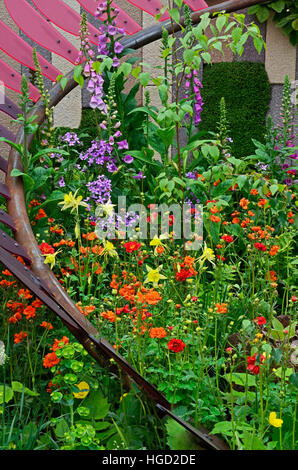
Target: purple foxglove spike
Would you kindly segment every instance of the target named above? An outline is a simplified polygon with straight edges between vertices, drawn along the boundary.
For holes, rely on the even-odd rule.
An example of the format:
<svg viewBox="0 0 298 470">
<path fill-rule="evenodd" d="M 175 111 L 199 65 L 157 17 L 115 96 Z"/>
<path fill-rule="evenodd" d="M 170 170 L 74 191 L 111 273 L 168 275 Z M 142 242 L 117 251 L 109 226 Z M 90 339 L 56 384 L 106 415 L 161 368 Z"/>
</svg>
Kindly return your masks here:
<svg viewBox="0 0 298 470">
<path fill-rule="evenodd" d="M 2 81 L 6 87 L 11 89 L 21 94 L 21 84 L 22 76 L 11 67 L 4 62 L 4 61 L 0 59 L 0 81 Z M 28 82 L 29 88 L 29 95 L 31 100 L 35 102 L 39 99 L 40 95 L 38 89 Z"/>
<path fill-rule="evenodd" d="M 31 0 L 37 8 L 43 15 L 57 26 L 65 31 L 70 33 L 78 37 L 80 32 L 80 27 L 81 15 L 75 11 L 61 0 Z M 94 26 L 88 23 L 88 29 L 90 34 L 89 38 L 90 42 L 96 45 L 98 44 L 98 37 L 100 33 Z"/>
<path fill-rule="evenodd" d="M 61 34 L 38 12 L 29 4 L 24 0 L 4 0 L 5 5 L 11 17 L 19 28 L 31 39 L 41 46 L 51 51 L 64 58 L 73 64 L 75 64 L 79 55 L 79 51 Z"/>
<path fill-rule="evenodd" d="M 16 137 L 15 136 L 11 131 L 7 129 L 3 126 L 0 123 L 0 137 L 2 137 L 13 142 L 15 142 Z"/>
<path fill-rule="evenodd" d="M 33 50 L 31 46 L 21 38 L 18 34 L 13 31 L 4 23 L 0 19 L 0 49 L 4 51 L 8 55 L 20 63 L 34 70 L 35 70 L 35 65 L 33 59 Z M 51 80 L 56 81 L 57 76 L 62 74 L 61 72 L 39 54 L 37 54 L 38 59 L 41 67 L 42 74 Z"/>
<path fill-rule="evenodd" d="M 12 101 L 4 94 L 3 95 L 0 91 L 0 111 L 3 112 L 14 119 L 16 119 L 18 115 L 22 113 L 21 109 Z"/>
<path fill-rule="evenodd" d="M 111 7 L 119 10 L 119 14 L 115 20 L 118 27 L 123 28 L 129 35 L 133 35 L 142 29 L 140 25 L 135 21 L 121 8 L 114 2 L 112 2 Z M 77 0 L 83 8 L 95 16 L 96 10 L 98 6 L 99 2 L 98 0 Z M 107 19 L 104 15 L 101 19 Z"/>
</svg>

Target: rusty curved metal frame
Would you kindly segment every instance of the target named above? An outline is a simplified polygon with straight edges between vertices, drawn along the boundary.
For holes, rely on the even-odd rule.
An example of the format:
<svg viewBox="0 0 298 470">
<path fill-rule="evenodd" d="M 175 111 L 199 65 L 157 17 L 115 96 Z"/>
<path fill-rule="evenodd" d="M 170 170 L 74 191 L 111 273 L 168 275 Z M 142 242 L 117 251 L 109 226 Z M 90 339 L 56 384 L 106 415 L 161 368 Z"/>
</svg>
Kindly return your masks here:
<svg viewBox="0 0 298 470">
<path fill-rule="evenodd" d="M 7 201 L 8 213 L 13 219 L 15 227 L 15 240 L 22 245 L 32 261 L 31 269 L 32 277 L 37 276 L 37 280 L 32 288 L 36 290 L 36 295 L 43 299 L 46 305 L 53 309 L 70 331 L 83 345 L 96 361 L 102 364 L 104 356 L 108 361 L 112 358 L 129 378 L 135 381 L 155 403 L 162 415 L 168 415 L 175 419 L 198 438 L 203 448 L 207 449 L 226 450 L 228 446 L 221 440 L 214 436 L 210 436 L 204 428 L 195 429 L 189 424 L 179 419 L 171 410 L 170 405 L 163 395 L 151 384 L 144 379 L 122 356 L 118 354 L 104 338 L 100 338 L 97 331 L 87 318 L 81 315 L 78 309 L 62 287 L 53 273 L 45 263 L 33 233 L 27 213 L 22 178 L 11 177 L 11 170 L 16 169 L 23 170 L 19 153 L 12 148 L 9 154 L 6 182 L 11 198 Z M 172 32 L 172 24 L 168 20 L 140 32 L 122 41 L 125 48 L 138 49 L 161 38 L 163 27 Z M 212 13 L 222 10 L 229 12 L 235 11 L 262 2 L 259 0 L 231 0 L 196 13 L 192 15 L 193 24 L 197 24 L 202 14 L 207 12 Z M 50 107 L 55 106 L 69 93 L 77 86 L 71 72 L 67 75 L 68 81 L 63 91 L 58 83 L 50 92 Z M 0 254 L 15 275 L 21 282 L 25 279 L 20 276 L 13 257 L 0 248 Z M 43 103 L 39 100 L 30 113 L 36 115 L 36 121 L 40 126 L 45 120 L 45 111 Z M 24 132 L 20 130 L 16 138 L 16 143 L 24 143 Z M 30 136 L 26 141 L 29 149 L 34 136 Z M 48 296 L 35 289 L 36 282 Z M 177 32 L 182 28 L 176 24 L 173 31 Z M 53 302 L 56 307 L 51 306 Z"/>
</svg>

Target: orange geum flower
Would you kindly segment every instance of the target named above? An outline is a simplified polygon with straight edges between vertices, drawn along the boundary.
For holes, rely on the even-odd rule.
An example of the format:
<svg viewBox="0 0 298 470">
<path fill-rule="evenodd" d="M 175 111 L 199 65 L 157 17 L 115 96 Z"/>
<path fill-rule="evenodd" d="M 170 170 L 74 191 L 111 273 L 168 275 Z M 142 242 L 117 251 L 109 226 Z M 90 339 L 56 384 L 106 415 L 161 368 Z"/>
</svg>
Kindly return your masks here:
<svg viewBox="0 0 298 470">
<path fill-rule="evenodd" d="M 25 289 L 20 289 L 18 292 L 18 296 L 28 300 L 28 299 L 32 298 L 32 295 L 31 295 L 29 290 L 28 289 L 24 290 Z"/>
<path fill-rule="evenodd" d="M 43 366 L 46 368 L 51 368 L 58 364 L 59 364 L 60 360 L 56 355 L 55 351 L 46 355 L 43 360 Z"/>
<path fill-rule="evenodd" d="M 39 219 L 47 217 L 47 216 L 44 210 L 43 209 L 39 209 L 39 210 L 38 214 L 35 217 L 36 220 L 40 220 Z"/>
<path fill-rule="evenodd" d="M 38 299 L 36 299 L 32 304 L 33 307 L 37 308 L 41 308 L 43 305 L 43 303 Z"/>
<path fill-rule="evenodd" d="M 36 308 L 35 310 L 35 308 L 31 306 L 28 306 L 24 309 L 23 314 L 26 316 L 27 320 L 28 320 L 35 317 Z"/>
<path fill-rule="evenodd" d="M 258 206 L 260 207 L 264 207 L 268 201 L 267 199 L 260 199 L 259 203 L 258 201 Z"/>
<path fill-rule="evenodd" d="M 4 269 L 6 270 L 2 271 L 2 274 L 8 276 L 12 276 L 12 274 L 8 269 Z"/>
<path fill-rule="evenodd" d="M 17 344 L 21 342 L 28 336 L 26 332 L 21 331 L 20 333 L 16 333 L 14 336 L 14 343 Z"/>
<path fill-rule="evenodd" d="M 248 204 L 249 206 L 250 202 L 248 199 L 244 198 L 242 198 L 239 203 L 242 208 L 246 210 L 247 208 L 248 210 Z"/>
<path fill-rule="evenodd" d="M 220 217 L 213 215 L 211 215 L 210 219 L 212 222 L 219 223 L 221 221 Z"/>
<path fill-rule="evenodd" d="M 102 311 L 101 316 L 106 319 L 112 323 L 114 323 L 116 318 L 116 316 L 114 312 L 107 310 L 109 311 L 103 312 Z"/>
<path fill-rule="evenodd" d="M 162 327 L 158 327 L 154 328 L 151 328 L 150 333 L 149 331 L 149 336 L 152 338 L 156 338 L 160 339 L 165 337 L 167 334 L 166 330 Z"/>
<path fill-rule="evenodd" d="M 60 349 L 64 347 L 65 345 L 69 343 L 69 338 L 65 336 L 63 336 L 61 340 L 55 339 L 53 344 L 52 349 L 54 352 L 58 349 Z"/>
<path fill-rule="evenodd" d="M 258 190 L 256 189 L 252 189 L 250 192 L 250 194 L 254 195 L 258 195 Z"/>
<path fill-rule="evenodd" d="M 225 303 L 216 303 L 217 312 L 220 313 L 227 313 L 227 304 Z"/>
<path fill-rule="evenodd" d="M 277 245 L 273 245 L 270 250 L 269 253 L 270 256 L 272 256 L 276 255 L 279 249 L 279 246 Z"/>
<path fill-rule="evenodd" d="M 39 325 L 42 327 L 48 330 L 52 330 L 53 329 L 53 325 L 51 323 L 44 321 Z"/>
</svg>

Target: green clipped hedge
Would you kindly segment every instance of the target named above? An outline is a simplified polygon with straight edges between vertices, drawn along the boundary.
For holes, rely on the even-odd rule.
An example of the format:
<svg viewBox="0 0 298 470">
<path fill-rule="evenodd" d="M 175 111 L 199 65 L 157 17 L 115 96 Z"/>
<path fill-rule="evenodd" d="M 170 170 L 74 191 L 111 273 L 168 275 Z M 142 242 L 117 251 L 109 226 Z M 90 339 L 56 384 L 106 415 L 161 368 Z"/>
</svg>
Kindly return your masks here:
<svg viewBox="0 0 298 470">
<path fill-rule="evenodd" d="M 232 152 L 235 157 L 241 157 L 249 155 L 254 152 L 254 146 L 251 139 L 253 138 L 263 143 L 266 130 L 265 124 L 271 96 L 271 86 L 264 65 L 265 64 L 252 62 L 235 62 L 227 63 L 223 62 L 204 67 L 202 95 L 204 105 L 201 117 L 200 130 L 211 131 L 215 132 L 217 124 L 219 120 L 219 109 L 221 97 L 225 98 L 229 131 L 229 136 L 233 139 Z"/>
</svg>

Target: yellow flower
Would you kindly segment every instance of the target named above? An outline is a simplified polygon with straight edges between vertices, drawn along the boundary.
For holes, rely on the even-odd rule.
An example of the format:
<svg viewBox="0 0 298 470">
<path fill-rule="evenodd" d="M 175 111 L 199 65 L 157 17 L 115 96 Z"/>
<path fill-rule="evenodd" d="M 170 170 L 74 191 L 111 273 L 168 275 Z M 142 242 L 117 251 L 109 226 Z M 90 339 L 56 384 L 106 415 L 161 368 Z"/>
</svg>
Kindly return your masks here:
<svg viewBox="0 0 298 470">
<path fill-rule="evenodd" d="M 162 243 L 160 239 L 156 236 L 151 240 L 150 245 L 151 246 L 162 246 Z"/>
<path fill-rule="evenodd" d="M 106 216 L 104 215 L 110 216 L 114 214 L 114 209 L 115 205 L 110 202 L 112 201 L 109 201 L 105 204 L 101 204 L 97 206 L 96 211 L 95 213 L 96 217 L 101 217 Z"/>
<path fill-rule="evenodd" d="M 60 248 L 59 250 L 52 254 L 42 255 L 45 256 L 45 260 L 44 263 L 46 264 L 50 264 L 50 267 L 52 270 L 56 263 L 56 256 L 61 250 Z"/>
<path fill-rule="evenodd" d="M 203 253 L 199 259 L 202 265 L 206 260 L 214 264 L 213 261 L 215 259 L 215 255 L 213 250 L 211 248 L 207 248 L 207 246 L 205 242 L 204 249 Z"/>
<path fill-rule="evenodd" d="M 76 197 L 78 190 L 77 190 L 74 195 L 71 191 L 69 194 L 65 194 L 64 197 L 64 201 L 59 203 L 59 205 L 63 205 L 62 210 L 65 210 L 71 208 L 71 212 L 73 212 L 73 210 L 78 210 L 78 207 L 81 206 L 88 207 L 87 203 L 83 202 L 82 201 L 83 197 L 81 196 Z"/>
<path fill-rule="evenodd" d="M 162 265 L 157 268 L 158 269 L 153 269 L 148 266 L 146 266 L 148 273 L 147 277 L 144 283 L 144 284 L 148 282 L 152 282 L 154 287 L 156 287 L 157 286 L 160 279 L 166 279 L 166 277 L 160 274 L 160 270 L 162 269 Z"/>
<path fill-rule="evenodd" d="M 75 384 L 76 386 L 80 391 L 81 392 L 73 392 L 74 397 L 76 398 L 81 399 L 85 398 L 88 394 L 90 390 L 89 384 L 84 381 L 83 381 L 78 384 Z"/>
<path fill-rule="evenodd" d="M 103 252 L 102 250 L 101 255 L 114 257 L 118 257 L 118 255 L 114 245 L 112 243 L 108 241 L 104 241 L 103 243 L 104 247 Z"/>
<path fill-rule="evenodd" d="M 124 393 L 120 398 L 119 402 L 120 400 L 120 403 L 123 399 L 124 398 L 128 395 L 128 393 Z"/>
<path fill-rule="evenodd" d="M 269 416 L 269 423 L 273 426 L 279 428 L 282 426 L 283 422 L 283 420 L 282 419 L 278 419 L 277 416 L 276 412 L 271 412 Z"/>
</svg>

